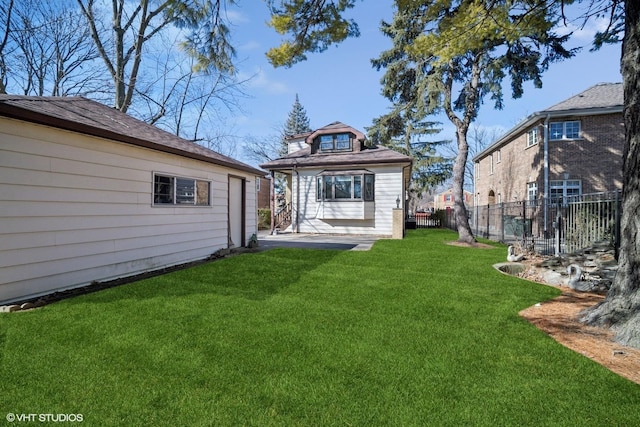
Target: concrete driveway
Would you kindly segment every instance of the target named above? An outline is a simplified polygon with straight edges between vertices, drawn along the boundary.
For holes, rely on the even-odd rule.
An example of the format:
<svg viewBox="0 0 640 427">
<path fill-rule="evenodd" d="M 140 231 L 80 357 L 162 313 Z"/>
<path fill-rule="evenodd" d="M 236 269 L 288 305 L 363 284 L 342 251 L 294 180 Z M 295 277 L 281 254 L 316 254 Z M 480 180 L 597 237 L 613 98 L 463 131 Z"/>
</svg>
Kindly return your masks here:
<svg viewBox="0 0 640 427">
<path fill-rule="evenodd" d="M 364 251 L 369 250 L 375 241 L 383 238 L 378 236 L 363 236 L 359 235 L 355 236 L 324 234 L 315 234 L 293 233 L 286 232 L 275 235 L 271 235 L 268 231 L 260 231 L 258 235 L 259 249 L 270 249 L 280 247 L 322 249 L 345 250 L 355 250 Z"/>
</svg>

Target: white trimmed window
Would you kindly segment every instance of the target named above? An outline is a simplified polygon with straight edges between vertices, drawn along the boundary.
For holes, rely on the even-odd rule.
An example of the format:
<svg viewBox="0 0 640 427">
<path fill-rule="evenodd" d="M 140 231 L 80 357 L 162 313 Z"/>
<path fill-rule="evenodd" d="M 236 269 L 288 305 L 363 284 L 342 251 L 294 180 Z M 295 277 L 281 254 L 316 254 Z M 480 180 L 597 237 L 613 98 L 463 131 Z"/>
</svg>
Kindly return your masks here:
<svg viewBox="0 0 640 427">
<path fill-rule="evenodd" d="M 579 139 L 581 131 L 580 126 L 580 121 L 568 121 L 564 122 L 553 122 L 549 124 L 549 139 L 552 140 L 575 139 Z"/>
<path fill-rule="evenodd" d="M 527 200 L 531 203 L 535 202 L 537 198 L 538 191 L 538 187 L 536 182 L 529 182 L 531 183 L 527 183 Z"/>
<path fill-rule="evenodd" d="M 566 202 L 567 197 L 578 196 L 582 194 L 581 184 L 581 180 L 551 180 L 550 183 L 550 192 L 549 197 L 552 203 Z"/>
<path fill-rule="evenodd" d="M 492 153 L 490 156 L 489 154 L 489 162 L 490 160 L 489 167 L 489 175 L 493 175 L 494 173 L 494 157 Z"/>
<path fill-rule="evenodd" d="M 375 192 L 374 189 L 374 183 L 375 179 L 373 174 L 359 174 L 355 175 L 325 175 L 317 177 L 316 182 L 317 200 L 356 200 L 373 201 Z"/>
<path fill-rule="evenodd" d="M 527 133 L 527 148 L 538 144 L 538 129 L 536 128 L 532 128 L 534 129 L 530 129 Z"/>
<path fill-rule="evenodd" d="M 210 193 L 211 183 L 207 181 L 189 178 L 158 174 L 154 174 L 153 197 L 153 205 L 175 205 L 210 206 Z"/>
<path fill-rule="evenodd" d="M 321 151 L 351 151 L 352 148 L 351 143 L 351 138 L 349 133 L 340 133 L 342 134 L 322 135 L 319 138 Z"/>
</svg>

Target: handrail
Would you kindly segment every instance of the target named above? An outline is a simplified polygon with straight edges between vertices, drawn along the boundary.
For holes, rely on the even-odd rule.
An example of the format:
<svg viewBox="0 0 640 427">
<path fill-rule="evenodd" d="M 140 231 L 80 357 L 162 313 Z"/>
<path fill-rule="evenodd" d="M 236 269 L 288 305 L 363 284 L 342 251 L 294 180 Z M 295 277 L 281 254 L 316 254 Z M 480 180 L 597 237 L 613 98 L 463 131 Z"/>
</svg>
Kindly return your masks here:
<svg viewBox="0 0 640 427">
<path fill-rule="evenodd" d="M 274 227 L 277 228 L 284 224 L 288 226 L 291 222 L 292 207 L 290 203 L 288 203 L 283 207 L 275 214 L 274 219 Z"/>
</svg>

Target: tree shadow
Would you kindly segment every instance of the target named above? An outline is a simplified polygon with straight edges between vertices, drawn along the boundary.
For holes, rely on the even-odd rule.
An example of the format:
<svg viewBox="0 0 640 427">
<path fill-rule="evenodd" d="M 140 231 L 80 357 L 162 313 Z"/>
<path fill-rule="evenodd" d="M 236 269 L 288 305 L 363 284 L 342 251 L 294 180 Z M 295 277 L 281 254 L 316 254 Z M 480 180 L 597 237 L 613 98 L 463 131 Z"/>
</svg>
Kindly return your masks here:
<svg viewBox="0 0 640 427">
<path fill-rule="evenodd" d="M 39 306 L 64 300 L 68 305 L 83 304 L 110 303 L 135 299 L 139 301 L 151 299 L 165 300 L 173 298 L 204 296 L 214 294 L 224 296 L 235 296 L 250 300 L 262 300 L 272 297 L 300 280 L 302 276 L 330 261 L 343 251 L 331 250 L 288 248 L 277 248 L 270 250 L 239 254 L 219 259 L 195 262 L 147 273 L 106 282 L 94 283 L 90 285 L 52 294 L 39 298 Z"/>
</svg>

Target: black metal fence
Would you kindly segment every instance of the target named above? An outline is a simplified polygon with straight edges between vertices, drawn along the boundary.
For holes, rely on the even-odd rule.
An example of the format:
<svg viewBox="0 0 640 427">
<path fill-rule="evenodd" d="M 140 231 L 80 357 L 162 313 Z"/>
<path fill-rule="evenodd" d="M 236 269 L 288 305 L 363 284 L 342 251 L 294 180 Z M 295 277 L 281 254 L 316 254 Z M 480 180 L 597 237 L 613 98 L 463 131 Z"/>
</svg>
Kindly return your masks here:
<svg viewBox="0 0 640 427">
<path fill-rule="evenodd" d="M 553 200 L 545 199 L 473 207 L 471 221 L 476 235 L 507 243 L 519 243 L 524 248 L 546 255 L 558 255 L 571 252 L 591 246 L 595 241 L 609 241 L 617 250 L 619 246 L 621 208 L 621 192 L 617 192 L 591 194 L 561 198 Z"/>
<path fill-rule="evenodd" d="M 545 199 L 479 206 L 468 209 L 469 221 L 476 236 L 511 244 L 520 244 L 523 248 L 545 255 L 557 255 L 568 253 L 591 246 L 595 241 L 609 241 L 618 250 L 619 246 L 621 207 L 621 191 L 582 195 L 553 200 Z M 438 219 L 440 226 L 456 230 L 455 215 L 453 209 L 434 212 L 431 217 Z M 418 228 L 425 227 L 416 223 Z"/>
</svg>

